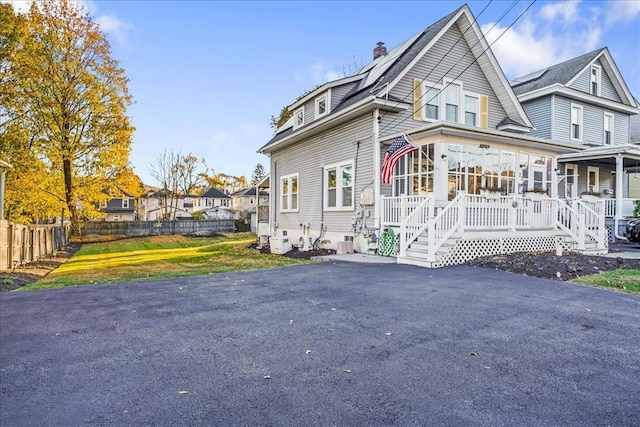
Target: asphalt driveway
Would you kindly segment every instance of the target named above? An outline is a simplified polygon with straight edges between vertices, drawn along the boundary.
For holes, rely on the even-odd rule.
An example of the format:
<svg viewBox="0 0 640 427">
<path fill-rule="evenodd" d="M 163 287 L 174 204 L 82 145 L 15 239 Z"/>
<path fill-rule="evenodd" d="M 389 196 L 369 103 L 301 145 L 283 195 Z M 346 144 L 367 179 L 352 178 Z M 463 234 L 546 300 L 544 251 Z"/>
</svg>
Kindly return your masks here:
<svg viewBox="0 0 640 427">
<path fill-rule="evenodd" d="M 155 281 L 0 294 L 0 426 L 136 425 L 453 425 L 610 425 L 623 426 L 640 425 L 640 297 L 610 291 L 465 266 L 430 270 L 409 266 L 329 262 L 270 270 Z"/>
</svg>

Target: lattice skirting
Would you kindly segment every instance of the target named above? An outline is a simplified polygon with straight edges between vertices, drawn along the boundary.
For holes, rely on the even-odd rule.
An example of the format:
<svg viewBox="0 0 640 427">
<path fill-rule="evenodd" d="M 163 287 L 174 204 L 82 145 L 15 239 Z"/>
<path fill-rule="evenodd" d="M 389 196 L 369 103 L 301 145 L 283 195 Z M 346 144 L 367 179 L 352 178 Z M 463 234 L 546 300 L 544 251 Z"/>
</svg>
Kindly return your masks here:
<svg viewBox="0 0 640 427">
<path fill-rule="evenodd" d="M 460 240 L 452 247 L 434 267 L 444 267 L 444 266 L 461 264 L 472 259 L 485 256 L 518 252 L 555 251 L 559 245 L 566 251 L 570 251 L 572 249 L 566 245 L 561 237 L 555 236 L 537 236 L 535 237 L 510 237 L 490 239 Z"/>
</svg>

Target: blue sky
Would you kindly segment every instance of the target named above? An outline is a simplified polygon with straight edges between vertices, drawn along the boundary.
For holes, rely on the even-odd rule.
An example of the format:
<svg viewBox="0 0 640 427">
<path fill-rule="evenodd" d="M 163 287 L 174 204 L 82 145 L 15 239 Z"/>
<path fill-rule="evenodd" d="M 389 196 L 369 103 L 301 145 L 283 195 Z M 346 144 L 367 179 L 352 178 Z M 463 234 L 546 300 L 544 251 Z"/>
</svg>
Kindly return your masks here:
<svg viewBox="0 0 640 427">
<path fill-rule="evenodd" d="M 214 171 L 250 177 L 256 164 L 261 162 L 268 170 L 268 157 L 255 153 L 273 134 L 269 119 L 303 92 L 321 83 L 349 74 L 370 61 L 376 42 L 382 41 L 391 49 L 463 4 L 457 1 L 259 1 L 87 1 L 81 2 L 100 24 L 111 42 L 114 57 L 120 61 L 130 79 L 130 90 L 136 102 L 129 111 L 135 128 L 131 161 L 137 174 L 148 184 L 155 184 L 149 173 L 149 166 L 165 148 L 202 157 Z M 634 96 L 640 99 L 640 0 L 590 1 L 537 2 L 492 48 L 508 79 L 514 78 L 607 45 Z M 477 20 L 484 30 L 490 28 L 511 5 L 512 1 L 493 1 Z M 507 28 L 531 1 L 520 1 L 487 37 L 490 42 Z M 468 3 L 476 17 L 487 4 L 488 0 Z"/>
</svg>

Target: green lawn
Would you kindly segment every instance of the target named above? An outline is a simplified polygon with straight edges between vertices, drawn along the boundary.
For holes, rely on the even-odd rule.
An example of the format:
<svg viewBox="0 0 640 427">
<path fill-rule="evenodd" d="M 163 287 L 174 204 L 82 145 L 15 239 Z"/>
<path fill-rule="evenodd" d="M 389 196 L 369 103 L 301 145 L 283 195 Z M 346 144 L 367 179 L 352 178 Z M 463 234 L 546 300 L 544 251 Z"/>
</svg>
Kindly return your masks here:
<svg viewBox="0 0 640 427">
<path fill-rule="evenodd" d="M 255 235 L 248 233 L 230 233 L 220 237 L 210 238 L 194 238 L 179 236 L 159 236 L 127 239 L 101 243 L 86 244 L 70 259 L 41 280 L 20 289 L 29 290 L 124 281 L 167 278 L 246 270 L 274 268 L 280 266 L 303 263 L 309 261 L 286 258 L 279 255 L 263 254 L 247 247 L 256 240 Z"/>
<path fill-rule="evenodd" d="M 575 280 L 572 282 L 583 284 L 602 287 L 618 289 L 629 293 L 640 294 L 640 270 L 635 269 L 621 269 L 617 270 L 606 271 L 595 275 L 586 276 Z"/>
</svg>

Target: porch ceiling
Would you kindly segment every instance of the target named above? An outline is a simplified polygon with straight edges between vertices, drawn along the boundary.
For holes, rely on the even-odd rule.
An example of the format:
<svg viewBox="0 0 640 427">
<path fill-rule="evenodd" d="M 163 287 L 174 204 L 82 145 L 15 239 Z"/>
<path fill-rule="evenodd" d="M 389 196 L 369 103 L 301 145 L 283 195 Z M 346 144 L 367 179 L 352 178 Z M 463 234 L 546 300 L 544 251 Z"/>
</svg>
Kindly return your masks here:
<svg viewBox="0 0 640 427">
<path fill-rule="evenodd" d="M 640 147 L 629 145 L 617 147 L 601 147 L 590 149 L 577 153 L 568 153 L 558 155 L 558 162 L 567 163 L 579 161 L 590 161 L 605 165 L 616 165 L 616 159 L 620 154 L 623 158 L 623 164 L 625 168 L 630 167 L 637 166 L 640 161 Z"/>
</svg>

